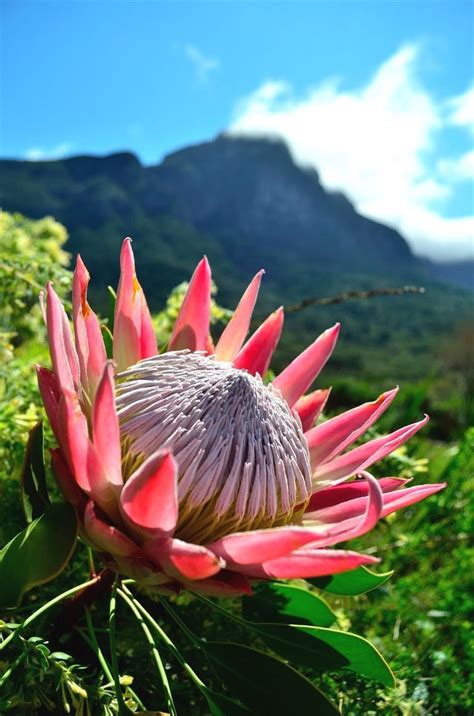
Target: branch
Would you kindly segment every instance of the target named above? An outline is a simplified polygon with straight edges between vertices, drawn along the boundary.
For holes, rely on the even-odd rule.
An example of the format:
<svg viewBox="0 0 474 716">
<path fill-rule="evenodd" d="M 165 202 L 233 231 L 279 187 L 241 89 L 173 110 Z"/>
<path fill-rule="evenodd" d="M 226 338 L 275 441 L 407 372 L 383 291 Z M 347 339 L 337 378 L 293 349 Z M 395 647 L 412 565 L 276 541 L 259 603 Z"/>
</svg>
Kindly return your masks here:
<svg viewBox="0 0 474 716">
<path fill-rule="evenodd" d="M 309 297 L 296 304 L 285 307 L 285 313 L 295 313 L 305 309 L 313 305 L 328 305 L 337 304 L 354 299 L 368 299 L 380 296 L 399 296 L 409 294 L 421 294 L 425 293 L 425 288 L 416 286 L 403 286 L 395 288 L 380 288 L 365 290 L 352 290 L 329 297 Z"/>
</svg>

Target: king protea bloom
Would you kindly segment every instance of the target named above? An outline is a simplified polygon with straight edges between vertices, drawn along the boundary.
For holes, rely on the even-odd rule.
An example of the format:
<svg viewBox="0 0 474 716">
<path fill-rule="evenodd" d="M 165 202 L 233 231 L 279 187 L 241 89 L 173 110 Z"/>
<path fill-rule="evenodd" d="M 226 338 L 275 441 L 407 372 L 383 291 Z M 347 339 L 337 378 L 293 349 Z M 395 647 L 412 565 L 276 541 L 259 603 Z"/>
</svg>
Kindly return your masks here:
<svg viewBox="0 0 474 716">
<path fill-rule="evenodd" d="M 107 360 L 100 323 L 87 302 L 88 272 L 79 256 L 73 278 L 73 339 L 67 315 L 52 286 L 48 285 L 45 311 L 53 370 L 38 367 L 40 392 L 59 447 L 52 451 L 53 472 L 65 497 L 77 510 L 83 539 L 102 554 L 107 566 L 165 594 L 184 588 L 211 595 L 234 595 L 251 592 L 251 580 L 307 578 L 338 573 L 378 561 L 374 557 L 332 547 L 370 531 L 380 518 L 440 490 L 443 484 L 405 487 L 406 480 L 390 476 L 377 480 L 366 469 L 404 443 L 426 423 L 427 417 L 388 435 L 351 447 L 392 403 L 396 389 L 330 420 L 316 424 L 330 390 L 307 392 L 334 350 L 340 325 L 328 329 L 266 386 L 263 380 L 283 327 L 283 308 L 277 310 L 246 340 L 263 272 L 254 277 L 215 346 L 210 335 L 211 270 L 205 257 L 193 274 L 166 351 L 159 353 L 146 300 L 136 276 L 130 238 L 122 246 L 113 335 L 113 360 Z"/>
</svg>

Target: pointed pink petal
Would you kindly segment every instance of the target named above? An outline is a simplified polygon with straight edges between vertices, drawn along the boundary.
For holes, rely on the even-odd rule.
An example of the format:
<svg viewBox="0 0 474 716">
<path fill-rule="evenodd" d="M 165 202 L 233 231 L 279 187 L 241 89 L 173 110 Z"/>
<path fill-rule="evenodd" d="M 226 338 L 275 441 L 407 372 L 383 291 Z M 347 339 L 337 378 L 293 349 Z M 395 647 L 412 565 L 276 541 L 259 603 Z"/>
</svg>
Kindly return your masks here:
<svg viewBox="0 0 474 716">
<path fill-rule="evenodd" d="M 446 487 L 446 483 L 436 483 L 416 486 L 384 495 L 384 504 L 382 512 L 382 518 L 393 512 L 416 503 L 438 492 Z"/>
<path fill-rule="evenodd" d="M 70 470 L 75 480 L 82 489 L 90 494 L 91 484 L 89 477 L 88 461 L 90 445 L 89 441 L 87 419 L 83 413 L 76 392 L 64 389 L 61 396 L 58 407 L 58 417 L 59 443 L 63 451 Z"/>
<path fill-rule="evenodd" d="M 284 318 L 283 308 L 281 307 L 271 314 L 255 332 L 242 348 L 233 361 L 233 366 L 247 371 L 253 375 L 257 374 L 264 375 L 268 368 L 271 358 L 280 338 L 282 330 Z"/>
<path fill-rule="evenodd" d="M 364 513 L 367 505 L 368 497 L 359 495 L 354 493 L 352 497 L 340 502 L 305 513 L 305 519 L 314 520 L 319 523 L 336 524 L 357 518 Z M 411 488 L 385 491 L 383 497 L 383 506 L 380 517 L 384 517 L 392 512 L 420 501 L 444 488 L 445 484 L 418 485 Z M 341 485 L 330 489 L 337 490 Z M 389 480 L 394 478 L 384 478 Z"/>
<path fill-rule="evenodd" d="M 156 337 L 150 312 L 142 289 L 140 295 L 140 351 L 142 359 L 157 355 L 158 349 Z"/>
<path fill-rule="evenodd" d="M 331 388 L 328 389 L 316 390 L 309 394 L 301 397 L 294 405 L 294 409 L 301 420 L 303 431 L 307 431 L 310 430 L 316 420 L 324 409 L 330 394 Z"/>
<path fill-rule="evenodd" d="M 310 547 L 318 548 L 327 547 L 343 541 L 355 538 L 371 530 L 376 524 L 382 514 L 383 504 L 383 493 L 376 479 L 365 471 L 363 475 L 368 484 L 368 495 L 363 500 L 363 513 L 357 510 L 355 514 L 345 514 L 350 512 L 351 501 L 342 504 L 326 510 L 335 512 L 334 518 L 324 524 L 319 518 L 321 511 L 316 511 L 314 521 L 311 516 L 305 513 L 304 524 L 309 527 L 317 525 L 322 533 L 310 543 Z"/>
<path fill-rule="evenodd" d="M 295 404 L 311 385 L 324 366 L 334 349 L 340 329 L 340 323 L 327 330 L 310 346 L 293 361 L 271 384 L 278 389 L 291 407 Z"/>
<path fill-rule="evenodd" d="M 218 359 L 224 361 L 232 361 L 241 348 L 248 332 L 252 315 L 258 294 L 262 276 L 265 271 L 261 270 L 255 276 L 243 295 L 231 319 L 225 328 L 216 346 L 215 354 Z"/>
<path fill-rule="evenodd" d="M 286 526 L 231 534 L 206 546 L 230 564 L 251 564 L 277 558 L 289 553 L 321 537 L 321 530 L 295 526 Z"/>
<path fill-rule="evenodd" d="M 358 479 L 353 482 L 331 486 L 317 491 L 313 493 L 307 506 L 306 513 L 309 513 L 339 504 L 346 501 L 368 496 L 369 489 L 367 481 L 363 479 Z M 407 479 L 391 477 L 388 477 L 377 480 L 384 494 L 390 492 L 404 486 L 408 481 Z"/>
<path fill-rule="evenodd" d="M 106 522 L 103 516 L 93 501 L 88 501 L 84 514 L 84 527 L 87 537 L 101 550 L 110 554 L 125 557 L 141 551 L 139 547 L 116 527 Z"/>
<path fill-rule="evenodd" d="M 92 399 L 106 360 L 106 353 L 99 322 L 97 317 L 90 307 L 87 300 L 87 290 L 90 278 L 89 274 L 80 256 L 78 254 L 73 280 L 73 318 L 75 331 L 76 347 L 79 359 L 82 384 Z"/>
<path fill-rule="evenodd" d="M 184 588 L 195 593 L 212 597 L 231 598 L 246 595 L 251 596 L 253 593 L 249 582 L 247 578 L 240 573 L 223 570 L 212 577 L 202 580 L 188 583 L 183 581 Z"/>
<path fill-rule="evenodd" d="M 210 319 L 211 285 L 211 272 L 206 256 L 199 263 L 192 277 L 172 333 L 168 349 L 170 351 L 188 349 L 193 351 L 200 350 L 206 350 L 209 333 Z"/>
<path fill-rule="evenodd" d="M 48 338 L 53 368 L 61 388 L 66 388 L 73 391 L 79 383 L 79 363 L 76 351 L 73 342 L 70 328 L 64 308 L 61 303 L 51 284 L 47 285 L 47 322 Z"/>
<path fill-rule="evenodd" d="M 314 546 L 329 546 L 339 542 L 354 539 L 370 531 L 376 525 L 382 514 L 384 497 L 381 488 L 376 480 L 370 473 L 364 472 L 363 475 L 367 482 L 368 492 L 365 502 L 365 509 L 362 517 L 358 514 L 354 517 L 347 519 L 338 518 L 335 522 L 330 525 L 327 539 L 318 540 L 318 544 L 314 543 Z"/>
<path fill-rule="evenodd" d="M 329 526 L 333 526 L 337 529 L 346 529 L 359 523 L 361 517 L 367 511 L 370 498 L 370 483 L 366 482 L 367 488 L 364 495 L 360 492 L 351 498 L 333 504 L 329 506 L 305 513 L 304 518 L 310 525 L 314 521 L 318 524 L 324 523 Z M 383 517 L 383 506 L 388 495 L 384 493 L 382 499 L 383 503 L 379 516 Z M 399 489 L 397 495 L 404 491 Z M 341 486 L 337 486 L 329 489 L 336 489 Z M 379 488 L 381 486 L 379 481 Z"/>
<path fill-rule="evenodd" d="M 390 405 L 398 391 L 398 387 L 380 395 L 375 401 L 367 403 L 348 411 L 325 422 L 309 431 L 305 435 L 310 453 L 311 464 L 314 468 L 319 464 L 332 458 L 358 439 L 380 416 Z"/>
<path fill-rule="evenodd" d="M 58 416 L 59 429 L 60 433 L 59 442 L 72 475 L 81 489 L 85 491 L 104 511 L 112 519 L 118 518 L 118 512 L 115 492 L 105 473 L 95 447 L 89 439 L 87 419 L 82 411 L 76 392 L 64 390 L 59 403 Z"/>
<path fill-rule="evenodd" d="M 370 441 L 320 466 L 313 475 L 315 485 L 326 483 L 337 483 L 366 469 L 375 462 L 382 459 L 402 445 L 420 429 L 426 424 L 429 419 L 427 415 L 423 420 L 400 429 L 388 435 Z"/>
<path fill-rule="evenodd" d="M 171 453 L 165 450 L 160 450 L 147 459 L 133 474 L 126 483 L 121 492 L 121 510 L 126 520 L 141 534 L 149 537 L 158 535 L 165 536 L 172 534 L 176 525 L 178 514 L 177 483 L 177 465 Z"/>
<path fill-rule="evenodd" d="M 205 579 L 216 574 L 225 566 L 223 561 L 204 546 L 187 543 L 178 539 L 161 539 L 159 540 L 151 541 L 145 545 L 145 551 L 168 575 L 180 579 L 184 579 L 193 581 Z"/>
<path fill-rule="evenodd" d="M 65 500 L 75 507 L 81 512 L 84 508 L 87 498 L 85 494 L 80 488 L 72 476 L 60 449 L 56 448 L 51 450 L 51 465 L 57 483 Z"/>
<path fill-rule="evenodd" d="M 44 406 L 53 432 L 57 440 L 59 440 L 59 435 L 58 412 L 60 396 L 60 391 L 56 375 L 50 370 L 37 365 L 36 367 L 38 384 Z"/>
<path fill-rule="evenodd" d="M 322 576 L 331 575 L 351 570 L 363 565 L 375 564 L 380 561 L 376 558 L 350 551 L 339 550 L 317 549 L 309 547 L 294 552 L 284 557 L 266 562 L 261 565 L 252 565 L 241 570 L 250 577 L 273 579 L 307 579 Z"/>
<path fill-rule="evenodd" d="M 110 484 L 120 488 L 123 483 L 121 467 L 121 449 L 119 423 L 115 403 L 114 369 L 112 362 L 106 362 L 102 375 L 98 384 L 92 412 L 92 424 L 93 442 L 107 478 Z"/>
<path fill-rule="evenodd" d="M 118 365 L 118 370 L 121 371 L 143 359 L 157 354 L 157 347 L 152 325 L 151 318 L 142 289 L 136 277 L 134 258 L 131 246 L 131 239 L 126 238 L 122 245 L 120 260 L 121 272 L 115 308 L 114 331 L 114 358 Z"/>
</svg>

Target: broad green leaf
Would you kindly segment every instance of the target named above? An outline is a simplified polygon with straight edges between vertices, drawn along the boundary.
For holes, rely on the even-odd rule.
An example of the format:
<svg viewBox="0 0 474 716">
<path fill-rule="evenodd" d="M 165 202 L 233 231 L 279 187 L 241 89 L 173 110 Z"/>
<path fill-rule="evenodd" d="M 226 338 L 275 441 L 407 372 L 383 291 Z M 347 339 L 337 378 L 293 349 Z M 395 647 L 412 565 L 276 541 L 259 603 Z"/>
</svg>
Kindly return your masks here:
<svg viewBox="0 0 474 716">
<path fill-rule="evenodd" d="M 393 571 L 377 574 L 362 566 L 354 570 L 342 573 L 332 576 L 309 579 L 307 581 L 319 588 L 329 593 L 344 596 L 355 596 L 363 594 L 383 585 L 391 578 Z"/>
<path fill-rule="evenodd" d="M 336 616 L 325 601 L 313 592 L 300 587 L 272 582 L 255 587 L 255 596 L 243 598 L 243 613 L 245 617 L 254 621 L 310 624 L 317 626 L 330 627 L 336 620 Z"/>
<path fill-rule="evenodd" d="M 295 714 L 312 714 L 319 716 L 333 716 L 339 713 L 338 709 L 307 679 L 282 661 L 272 656 L 240 644 L 202 641 L 201 646 L 216 674 L 226 688 L 248 708 L 253 716 L 291 716 Z"/>
<path fill-rule="evenodd" d="M 36 519 L 24 530 L 15 536 L 0 552 L 0 608 L 13 607 L 19 604 L 24 593 L 33 587 L 50 581 L 63 570 L 70 558 L 75 547 L 77 532 L 77 518 L 74 510 L 68 503 L 55 503 L 50 506 L 45 513 Z"/>
<path fill-rule="evenodd" d="M 222 694 L 217 693 L 206 687 L 202 687 L 201 691 L 207 700 L 212 716 L 251 716 L 252 712 L 246 707 L 238 703 L 234 700 Z"/>
<path fill-rule="evenodd" d="M 252 629 L 257 632 L 269 647 L 278 654 L 292 663 L 318 671 L 325 671 L 348 670 L 378 681 L 387 686 L 394 686 L 394 677 L 387 663 L 373 645 L 365 639 L 355 634 L 320 627 L 300 625 L 270 624 L 260 624 L 252 624 Z"/>
<path fill-rule="evenodd" d="M 27 523 L 31 523 L 36 518 L 43 514 L 50 504 L 46 483 L 44 463 L 43 427 L 40 421 L 30 431 L 25 451 L 25 455 L 20 476 L 20 491 L 22 507 Z"/>
</svg>

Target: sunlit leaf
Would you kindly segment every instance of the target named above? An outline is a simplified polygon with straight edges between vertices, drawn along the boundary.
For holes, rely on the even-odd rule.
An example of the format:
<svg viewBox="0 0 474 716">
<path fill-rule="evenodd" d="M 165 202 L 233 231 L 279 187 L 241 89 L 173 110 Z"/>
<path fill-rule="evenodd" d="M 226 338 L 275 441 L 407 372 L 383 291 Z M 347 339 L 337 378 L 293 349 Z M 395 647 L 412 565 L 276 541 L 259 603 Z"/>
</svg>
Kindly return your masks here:
<svg viewBox="0 0 474 716">
<path fill-rule="evenodd" d="M 394 681 L 393 675 L 387 663 L 373 645 L 365 639 L 357 635 L 336 630 L 312 626 L 275 624 L 259 624 L 252 625 L 252 627 L 272 650 L 293 664 L 310 668 L 316 671 L 329 671 L 348 670 L 378 681 L 387 686 L 393 686 Z"/>
<path fill-rule="evenodd" d="M 77 530 L 77 518 L 74 510 L 68 503 L 57 503 L 51 505 L 44 514 L 39 517 L 13 538 L 0 552 L 0 607 L 13 607 L 18 605 L 24 593 L 33 587 L 50 581 L 62 571 L 71 557 L 76 542 Z"/>
<path fill-rule="evenodd" d="M 313 592 L 300 587 L 273 582 L 269 582 L 255 587 L 255 596 L 243 598 L 243 612 L 245 617 L 254 621 L 310 624 L 316 626 L 330 627 L 336 620 L 336 616 L 325 601 Z"/>
<path fill-rule="evenodd" d="M 363 594 L 383 585 L 392 577 L 393 571 L 377 574 L 362 566 L 354 570 L 332 576 L 315 578 L 306 580 L 315 586 L 329 593 L 344 596 L 354 596 Z"/>
</svg>

